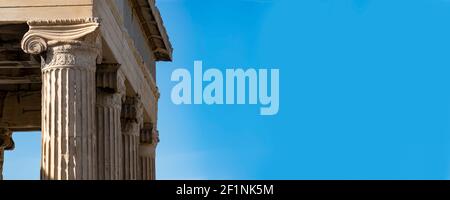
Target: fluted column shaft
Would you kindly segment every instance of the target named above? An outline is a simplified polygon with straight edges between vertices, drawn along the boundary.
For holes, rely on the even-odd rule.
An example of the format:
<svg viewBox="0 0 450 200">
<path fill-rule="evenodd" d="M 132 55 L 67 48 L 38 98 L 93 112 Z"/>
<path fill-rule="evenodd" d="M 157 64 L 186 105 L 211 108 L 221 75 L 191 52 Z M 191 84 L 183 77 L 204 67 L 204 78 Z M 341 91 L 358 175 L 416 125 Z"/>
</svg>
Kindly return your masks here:
<svg viewBox="0 0 450 200">
<path fill-rule="evenodd" d="M 61 45 L 50 48 L 47 54 L 47 63 L 43 66 L 42 73 L 43 86 L 42 89 L 42 132 L 43 136 L 41 176 L 42 179 L 73 180 L 84 180 L 96 178 L 96 173 L 95 122 L 94 112 L 95 108 L 95 60 L 94 53 L 91 48 L 85 46 L 72 44 L 70 45 Z M 70 60 L 78 61 L 82 59 L 87 62 L 71 62 Z"/>
<path fill-rule="evenodd" d="M 138 166 L 138 157 L 139 139 L 139 135 L 137 134 L 139 129 L 137 128 L 129 128 L 128 132 L 127 130 L 122 132 L 123 150 L 122 154 L 123 156 L 123 179 L 126 180 L 137 180 Z M 129 127 L 133 126 L 138 127 L 138 123 L 134 123 L 129 125 Z"/>
<path fill-rule="evenodd" d="M 96 110 L 97 116 L 98 162 L 98 180 L 120 180 L 121 178 L 122 165 L 121 154 L 122 135 L 121 128 L 120 117 L 122 98 L 120 94 L 116 93 L 110 93 L 99 91 L 97 94 L 97 103 Z"/>
<path fill-rule="evenodd" d="M 141 131 L 140 136 L 139 159 L 139 171 L 138 180 L 156 180 L 156 174 L 155 155 L 156 147 L 159 142 L 159 135 L 152 123 L 145 123 Z"/>
<path fill-rule="evenodd" d="M 155 180 L 155 174 L 156 169 L 155 164 L 155 148 L 153 145 L 149 144 L 140 144 L 139 155 L 139 163 L 140 169 L 139 180 Z"/>
<path fill-rule="evenodd" d="M 98 30 L 99 24 L 97 19 L 93 18 L 77 19 L 41 21 L 31 21 L 27 24 L 31 27 L 22 40 L 22 48 L 26 53 L 37 54 L 42 56 L 42 145 L 41 179 L 48 180 L 89 180 L 97 178 L 95 109 L 96 91 L 95 79 L 96 65 L 100 57 L 99 37 Z"/>
<path fill-rule="evenodd" d="M 139 149 L 140 131 L 142 124 L 143 118 L 142 113 L 143 111 L 142 104 L 139 97 L 127 97 L 122 107 L 122 118 L 121 116 L 122 124 L 122 141 L 123 177 L 124 180 L 138 180 L 138 169 L 139 171 L 138 163 Z"/>
<path fill-rule="evenodd" d="M 122 162 L 122 142 L 121 119 L 122 102 L 125 92 L 125 79 L 123 75 L 119 70 L 120 65 L 116 64 L 103 64 L 97 66 L 97 101 L 96 110 L 98 158 L 98 180 L 121 180 L 123 171 Z"/>
</svg>

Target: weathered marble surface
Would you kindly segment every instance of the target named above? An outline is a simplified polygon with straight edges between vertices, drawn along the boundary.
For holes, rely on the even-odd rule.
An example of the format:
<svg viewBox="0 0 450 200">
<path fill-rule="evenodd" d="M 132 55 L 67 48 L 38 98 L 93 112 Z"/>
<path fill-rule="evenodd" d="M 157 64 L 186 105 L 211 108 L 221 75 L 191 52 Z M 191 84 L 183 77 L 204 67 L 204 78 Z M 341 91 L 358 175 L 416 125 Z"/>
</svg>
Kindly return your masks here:
<svg viewBox="0 0 450 200">
<path fill-rule="evenodd" d="M 155 179 L 155 149 L 158 141 L 157 118 L 159 93 L 156 83 L 156 61 L 170 61 L 172 57 L 172 48 L 158 10 L 153 0 L 92 0 L 70 1 L 44 0 L 22 0 L 12 1 L 0 0 L 0 129 L 7 130 L 9 134 L 0 134 L 6 138 L 11 138 L 11 131 L 42 131 L 42 139 L 41 178 L 45 180 L 86 180 Z M 0 149 L 0 165 L 3 161 L 3 151 L 12 147 L 4 145 Z"/>
</svg>

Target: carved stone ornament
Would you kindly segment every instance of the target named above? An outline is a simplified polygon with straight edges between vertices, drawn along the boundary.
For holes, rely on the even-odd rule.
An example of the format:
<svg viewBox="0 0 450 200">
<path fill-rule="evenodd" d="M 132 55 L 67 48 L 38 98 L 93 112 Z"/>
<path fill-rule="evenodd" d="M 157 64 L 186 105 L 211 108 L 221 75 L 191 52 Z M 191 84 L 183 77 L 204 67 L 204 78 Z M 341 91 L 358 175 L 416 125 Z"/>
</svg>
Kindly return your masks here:
<svg viewBox="0 0 450 200">
<path fill-rule="evenodd" d="M 152 144 L 156 149 L 156 147 L 160 141 L 159 133 L 160 132 L 154 129 L 152 132 Z"/>
<path fill-rule="evenodd" d="M 36 20 L 27 22 L 29 26 L 29 31 L 24 36 L 21 43 L 21 46 L 24 52 L 31 54 L 41 54 L 48 50 L 50 46 L 67 45 L 64 49 L 75 46 L 82 46 L 94 48 L 97 52 L 98 58 L 97 62 L 101 61 L 101 49 L 99 46 L 101 42 L 98 31 L 100 25 L 98 18 L 85 18 L 83 19 L 71 19 L 49 20 Z"/>
<path fill-rule="evenodd" d="M 0 131 L 0 149 L 9 150 L 14 150 L 15 146 L 14 142 L 12 138 L 12 131 L 8 130 L 10 129 L 1 128 Z"/>
</svg>

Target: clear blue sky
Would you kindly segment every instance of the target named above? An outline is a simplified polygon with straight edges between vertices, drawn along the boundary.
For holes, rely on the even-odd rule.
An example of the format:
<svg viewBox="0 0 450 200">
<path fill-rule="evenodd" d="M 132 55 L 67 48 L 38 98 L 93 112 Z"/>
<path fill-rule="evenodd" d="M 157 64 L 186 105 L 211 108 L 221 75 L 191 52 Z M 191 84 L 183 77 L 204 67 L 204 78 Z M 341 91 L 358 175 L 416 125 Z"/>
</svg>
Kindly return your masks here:
<svg viewBox="0 0 450 200">
<path fill-rule="evenodd" d="M 450 179 L 450 0 L 309 0 L 159 0 L 158 4 L 174 48 L 174 63 L 159 63 L 157 77 L 161 92 L 159 124 L 161 140 L 158 150 L 158 179 Z M 177 68 L 186 68 L 192 71 L 194 60 L 203 60 L 203 68 L 280 68 L 280 110 L 277 116 L 258 116 L 259 106 L 239 105 L 209 106 L 205 105 L 175 106 L 170 99 L 170 92 L 175 83 L 170 81 L 171 72 Z M 12 179 L 29 178 L 37 180 L 39 171 L 39 134 L 15 134 L 17 150 L 6 155 L 6 178 Z"/>
</svg>

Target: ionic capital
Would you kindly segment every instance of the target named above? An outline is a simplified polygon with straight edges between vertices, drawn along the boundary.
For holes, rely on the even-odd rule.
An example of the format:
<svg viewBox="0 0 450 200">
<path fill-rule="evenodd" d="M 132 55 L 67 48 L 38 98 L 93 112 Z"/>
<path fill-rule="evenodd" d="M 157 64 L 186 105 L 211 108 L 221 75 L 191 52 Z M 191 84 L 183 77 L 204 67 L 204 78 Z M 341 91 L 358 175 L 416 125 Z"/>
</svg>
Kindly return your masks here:
<svg viewBox="0 0 450 200">
<path fill-rule="evenodd" d="M 125 79 L 123 73 L 119 70 L 120 66 L 120 64 L 99 64 L 101 65 L 97 65 L 96 76 L 96 87 L 106 92 L 113 93 L 117 93 L 123 95 L 125 94 Z"/>
<path fill-rule="evenodd" d="M 28 21 L 29 31 L 24 36 L 21 43 L 21 46 L 24 52 L 31 54 L 41 54 L 54 47 L 58 47 L 53 51 L 62 51 L 62 52 L 83 48 L 83 50 L 88 49 L 95 51 L 97 62 L 101 61 L 101 41 L 99 37 L 99 20 L 96 18 L 84 18 L 82 19 L 72 19 L 50 20 L 42 20 Z M 69 58 L 62 62 L 71 62 Z M 53 60 L 54 62 L 58 62 L 58 60 Z"/>
<path fill-rule="evenodd" d="M 143 144 L 148 144 L 154 146 L 152 147 L 156 147 L 159 142 L 159 134 L 155 127 L 154 127 L 152 123 L 144 123 L 142 130 L 141 128 L 140 139 L 140 143 Z"/>
<path fill-rule="evenodd" d="M 138 134 L 135 136 L 139 136 L 140 130 L 143 125 L 143 106 L 140 98 L 137 94 L 137 96 L 131 97 L 127 96 L 124 101 L 122 105 L 121 116 L 122 131 L 125 133 L 129 133 Z"/>
<path fill-rule="evenodd" d="M 142 102 L 140 96 L 136 95 L 137 96 L 131 97 L 127 96 L 124 102 L 123 103 L 122 112 L 122 116 L 120 117 L 126 121 L 130 121 L 138 123 L 142 125 L 143 125 L 143 107 Z"/>
</svg>

